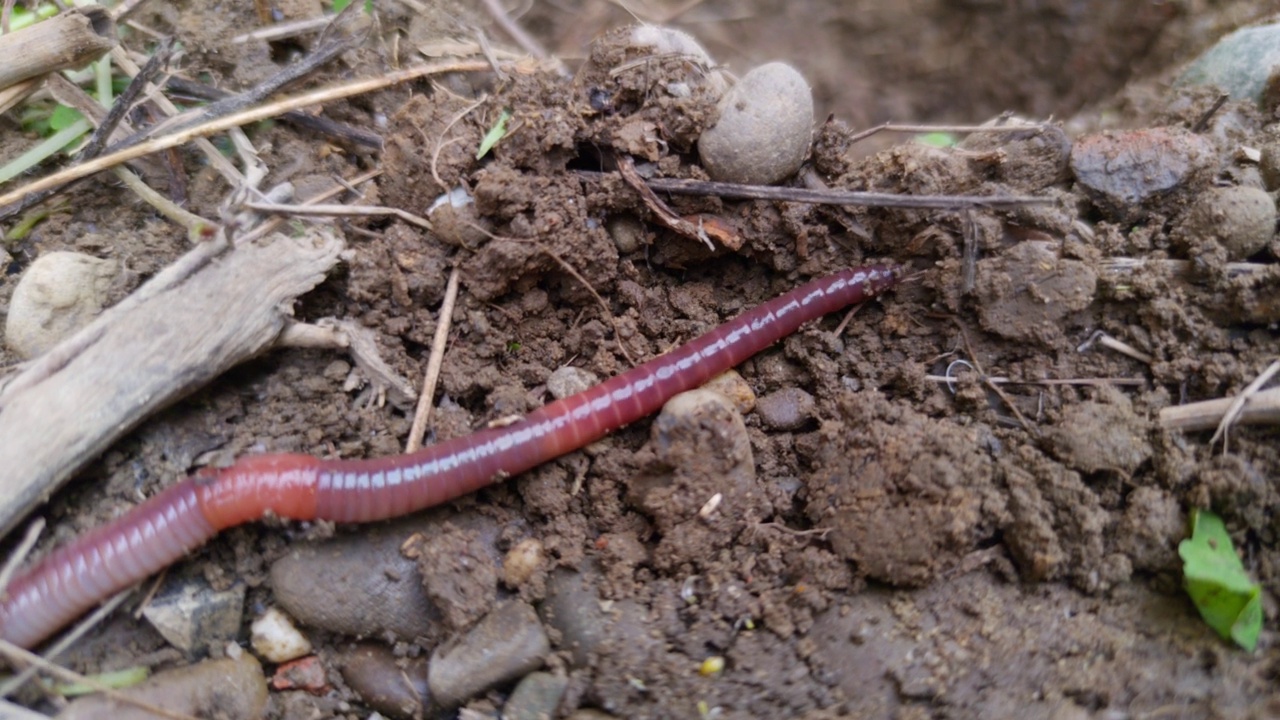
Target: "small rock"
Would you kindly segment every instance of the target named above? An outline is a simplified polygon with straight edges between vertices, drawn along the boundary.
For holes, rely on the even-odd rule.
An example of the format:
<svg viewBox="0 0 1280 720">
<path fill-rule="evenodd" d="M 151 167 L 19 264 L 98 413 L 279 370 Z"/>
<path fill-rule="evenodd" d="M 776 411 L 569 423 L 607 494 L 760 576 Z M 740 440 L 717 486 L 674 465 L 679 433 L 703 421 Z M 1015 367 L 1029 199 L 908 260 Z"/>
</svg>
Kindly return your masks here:
<svg viewBox="0 0 1280 720">
<path fill-rule="evenodd" d="M 73 252 L 58 251 L 46 253 L 37 258 L 23 274 L 13 292 L 5 327 L 6 344 L 24 359 L 39 355 L 76 330 L 89 323 L 101 311 L 117 267 L 115 262 Z"/>
<path fill-rule="evenodd" d="M 184 716 L 217 717 L 232 720 L 257 720 L 264 715 L 267 699 L 267 687 L 260 663 L 250 653 L 240 653 L 239 657 L 205 661 L 194 665 L 158 673 L 140 684 L 119 691 L 130 698 L 161 707 Z M 60 720 L 155 720 L 157 715 L 99 695 L 94 695 L 75 700 L 57 716 Z"/>
<path fill-rule="evenodd" d="M 540 667 L 550 650 L 550 643 L 534 609 L 526 603 L 514 601 L 499 606 L 468 632 L 436 648 L 430 663 L 429 684 L 432 696 L 444 706 L 455 706 L 480 693 L 518 678 Z"/>
<path fill-rule="evenodd" d="M 553 371 L 546 381 L 548 392 L 557 399 L 562 399 L 584 391 L 598 384 L 599 380 L 598 376 L 588 370 L 571 366 L 564 366 Z"/>
<path fill-rule="evenodd" d="M 442 195 L 428 208 L 426 213 L 432 225 L 432 233 L 439 239 L 449 245 L 472 248 L 487 239 L 485 229 L 490 221 L 481 217 L 476 210 L 474 200 L 465 188 L 458 187 L 447 193 Z"/>
<path fill-rule="evenodd" d="M 538 720 L 556 717 L 555 713 L 568 686 L 567 676 L 543 672 L 533 672 L 523 678 L 518 684 L 503 708 L 502 720 Z"/>
<path fill-rule="evenodd" d="M 1077 139 L 1071 153 L 1071 168 L 1079 185 L 1087 191 L 1100 210 L 1116 221 L 1132 221 L 1142 218 L 1147 211 L 1158 210 L 1180 190 L 1198 190 L 1210 180 L 1217 165 L 1216 153 L 1210 141 L 1185 129 L 1172 126 L 1129 131 L 1110 131 Z"/>
<path fill-rule="evenodd" d="M 643 224 L 635 217 L 631 215 L 619 215 L 610 218 L 605 225 L 620 254 L 628 254 L 637 251 L 647 243 L 647 236 Z"/>
<path fill-rule="evenodd" d="M 312 649 L 311 642 L 293 624 L 289 617 L 275 608 L 270 608 L 251 624 L 251 644 L 255 652 L 268 661 L 278 664 L 299 658 L 310 653 Z"/>
<path fill-rule="evenodd" d="M 518 588 L 525 584 L 541 566 L 543 561 L 543 543 L 535 538 L 528 538 L 516 544 L 505 556 L 502 564 L 503 582 L 509 587 Z"/>
<path fill-rule="evenodd" d="M 1272 24 L 1240 29 L 1221 38 L 1215 45 L 1189 64 L 1176 81 L 1177 85 L 1213 85 L 1225 91 L 1235 100 L 1250 100 L 1261 104 L 1270 77 L 1280 63 L 1280 25 Z"/>
<path fill-rule="evenodd" d="M 776 182 L 795 173 L 803 162 L 811 141 L 813 121 L 813 103 L 811 91 L 803 76 L 795 69 L 783 63 L 769 63 L 750 71 L 722 97 L 718 105 L 720 115 L 715 125 L 703 132 L 698 141 L 698 150 L 702 163 L 712 178 L 719 181 L 764 185 Z"/>
<path fill-rule="evenodd" d="M 386 646 L 364 643 L 347 649 L 339 653 L 336 660 L 345 681 L 361 698 L 363 702 L 384 715 L 405 720 L 423 717 L 431 706 L 428 684 L 428 663 L 426 658 L 397 658 Z"/>
<path fill-rule="evenodd" d="M 703 389 L 709 390 L 720 393 L 731 401 L 739 413 L 745 414 L 751 412 L 755 407 L 757 400 L 756 395 L 748 382 L 733 368 L 713 378 L 703 385 Z"/>
<path fill-rule="evenodd" d="M 1230 260 L 1243 260 L 1264 250 L 1274 235 L 1277 217 L 1275 202 L 1264 190 L 1251 187 L 1234 186 L 1212 188 L 1200 194 L 1188 212 L 1181 231 L 1190 245 L 1204 238 L 1214 238 L 1224 247 Z"/>
<path fill-rule="evenodd" d="M 548 583 L 547 598 L 539 607 L 545 622 L 559 632 L 558 649 L 570 651 L 574 667 L 586 667 L 590 661 L 590 656 L 598 651 L 605 638 L 610 619 L 601 607 L 596 585 L 599 579 L 594 572 L 579 573 L 564 569 L 555 570 Z"/>
<path fill-rule="evenodd" d="M 278 667 L 271 681 L 272 688 L 278 691 L 291 690 L 303 690 L 319 696 L 329 691 L 329 687 L 325 670 L 319 659 L 314 656 L 309 656 L 286 663 Z"/>
<path fill-rule="evenodd" d="M 210 648 L 223 645 L 237 636 L 240 628 L 246 589 L 243 584 L 238 584 L 225 591 L 217 592 L 202 581 L 192 579 L 165 590 L 144 607 L 143 615 L 170 644 L 189 655 L 200 655 L 208 652 Z"/>
<path fill-rule="evenodd" d="M 368 528 L 360 532 L 317 543 L 296 546 L 271 567 L 271 578 L 276 600 L 291 616 L 307 625 L 361 638 L 390 632 L 397 638 L 408 640 L 428 634 L 435 612 L 427 598 L 415 561 L 402 555 L 400 545 L 425 523 L 418 518 L 409 521 Z"/>
<path fill-rule="evenodd" d="M 799 388 L 786 388 L 761 397 L 756 406 L 756 411 L 766 428 L 777 431 L 793 431 L 801 428 L 814 419 L 816 411 L 816 404 L 812 395 Z"/>
</svg>

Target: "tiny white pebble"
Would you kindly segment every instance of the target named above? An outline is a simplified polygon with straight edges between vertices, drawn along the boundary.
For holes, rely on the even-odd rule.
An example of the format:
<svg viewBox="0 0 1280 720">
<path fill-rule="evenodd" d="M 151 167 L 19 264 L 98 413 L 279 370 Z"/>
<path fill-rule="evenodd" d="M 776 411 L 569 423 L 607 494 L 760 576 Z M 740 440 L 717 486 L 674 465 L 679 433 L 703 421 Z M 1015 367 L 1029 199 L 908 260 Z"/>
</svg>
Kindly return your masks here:
<svg viewBox="0 0 1280 720">
<path fill-rule="evenodd" d="M 251 644 L 255 652 L 268 662 L 281 663 L 296 659 L 310 653 L 312 649 L 311 643 L 294 625 L 289 617 L 275 608 L 271 608 L 254 622 L 251 627 Z"/>
</svg>

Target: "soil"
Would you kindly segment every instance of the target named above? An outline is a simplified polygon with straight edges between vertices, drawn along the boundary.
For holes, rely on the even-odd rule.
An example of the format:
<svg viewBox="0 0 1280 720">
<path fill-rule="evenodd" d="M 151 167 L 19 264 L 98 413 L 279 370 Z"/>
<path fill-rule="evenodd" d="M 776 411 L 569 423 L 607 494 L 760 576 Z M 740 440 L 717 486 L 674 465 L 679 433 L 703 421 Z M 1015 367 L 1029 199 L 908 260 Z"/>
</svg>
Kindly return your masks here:
<svg viewBox="0 0 1280 720">
<path fill-rule="evenodd" d="M 463 279 L 429 439 L 439 441 L 543 404 L 550 373 L 569 364 L 608 378 L 828 269 L 887 259 L 910 269 L 910 280 L 849 318 L 818 321 L 737 369 L 758 397 L 799 388 L 813 398 L 812 416 L 782 430 L 747 412 L 744 445 L 710 433 L 668 449 L 650 421 L 454 504 L 501 523 L 500 548 L 534 537 L 549 562 L 500 591 L 539 604 L 552 570 L 596 575 L 603 600 L 637 609 L 645 652 L 613 651 L 574 671 L 560 713 L 598 707 L 620 717 L 1280 717 L 1274 625 L 1280 582 L 1276 430 L 1266 426 L 1233 428 L 1227 453 L 1206 434 L 1169 432 L 1155 420 L 1162 407 L 1238 394 L 1278 355 L 1276 241 L 1250 258 L 1229 258 L 1216 240 L 1180 231 L 1186 209 L 1218 182 L 1259 172 L 1235 150 L 1267 145 L 1269 116 L 1235 101 L 1220 109 L 1219 169 L 1122 217 L 1069 177 L 1068 154 L 1075 137 L 1098 128 L 1189 126 L 1213 105 L 1214 92 L 1166 89 L 1171 71 L 1227 28 L 1272 9 L 1268 3 L 970 2 L 751 2 L 637 9 L 643 17 L 691 32 L 734 73 L 772 59 L 790 61 L 811 80 L 820 118 L 808 167 L 827 187 L 913 194 L 1049 195 L 1056 204 L 1003 211 L 897 210 L 669 196 L 679 215 L 718 218 L 744 241 L 735 252 L 666 230 L 616 175 L 586 176 L 577 170 L 611 170 L 624 151 L 661 176 L 702 178 L 693 141 L 715 117 L 714 98 L 668 91 L 701 72 L 684 62 L 641 63 L 642 72 L 610 72 L 638 56 L 614 34 L 592 46 L 591 39 L 630 21 L 614 3 L 537 4 L 517 21 L 565 63 L 524 64 L 515 72 L 438 78 L 327 106 L 324 114 L 383 134 L 381 154 L 332 143 L 277 122 L 251 129 L 273 183 L 306 184 L 381 167 L 373 202 L 424 213 L 440 194 L 466 187 L 475 205 L 430 232 L 386 218 L 344 221 L 351 252 L 339 272 L 298 304 L 300 319 L 348 318 L 375 332 L 384 359 L 404 377 L 421 378 L 450 267 Z M 145 423 L 50 502 L 41 554 L 202 465 L 265 449 L 354 458 L 399 453 L 412 410 L 370 402 L 349 384 L 350 362 L 328 350 L 281 350 L 245 365 Z M 185 239 L 119 186 L 82 185 L 25 239 L 8 245 L 0 310 L 30 260 L 52 250 L 75 250 L 120 261 L 135 285 L 183 252 Z M 1219 512 L 1266 600 L 1262 648 L 1249 654 L 1218 639 L 1183 593 L 1177 547 L 1192 507 Z M 246 3 L 145 3 L 136 20 L 184 41 L 183 71 L 237 89 L 259 81 L 309 45 L 310 39 L 234 44 L 230 38 L 261 22 Z M 307 536 L 361 534 L 361 528 L 306 528 L 275 522 L 227 532 L 171 572 L 221 585 L 247 582 L 250 609 L 273 605 L 269 566 Z M 504 35 L 478 8 L 451 4 L 414 17 L 398 3 L 379 3 L 380 22 L 366 44 L 329 69 L 328 78 L 376 74 L 433 40 Z M 396 649 L 415 656 L 476 622 L 493 606 L 500 567 L 477 581 L 456 565 L 471 530 L 416 545 L 417 567 L 447 579 L 426 594 L 442 606 L 443 629 Z M 146 624 L 121 611 L 75 649 L 67 663 L 83 671 L 182 662 Z M 1073 120 L 1043 133 L 974 136 L 945 151 L 884 134 L 856 143 L 855 131 L 885 121 L 980 123 L 1004 111 Z M 273 692 L 268 717 L 367 717 L 364 701 L 339 680 L 325 695 Z M 189 156 L 190 210 L 214 218 L 228 189 Z M 716 491 L 741 494 L 744 511 L 703 522 L 698 512 Z M 493 717 L 512 689 L 508 684 L 471 701 L 459 716 Z M 480 161 L 474 151 L 505 108 L 510 132 Z M 1150 361 L 1084 343 L 1097 330 L 1125 341 Z M 317 631 L 317 654 L 331 658 L 347 640 Z M 724 656 L 725 669 L 710 679 L 697 670 L 707 656 Z M 569 650 L 554 645 L 553 667 L 572 666 Z M 1256 272 L 1230 271 L 1227 260 L 1251 260 Z M 1172 271 L 1167 260 L 1193 260 L 1190 272 Z M 980 375 L 1021 381 L 990 386 Z"/>
</svg>

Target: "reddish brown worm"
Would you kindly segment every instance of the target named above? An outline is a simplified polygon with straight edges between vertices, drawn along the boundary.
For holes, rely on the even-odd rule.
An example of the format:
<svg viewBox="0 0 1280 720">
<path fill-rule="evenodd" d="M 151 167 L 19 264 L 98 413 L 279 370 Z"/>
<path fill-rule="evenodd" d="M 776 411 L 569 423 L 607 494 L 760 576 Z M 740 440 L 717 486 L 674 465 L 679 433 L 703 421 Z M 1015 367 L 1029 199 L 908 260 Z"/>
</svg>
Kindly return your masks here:
<svg viewBox="0 0 1280 720">
<path fill-rule="evenodd" d="M 298 453 L 249 456 L 226 468 L 189 477 L 144 502 L 115 521 L 91 531 L 54 552 L 13 580 L 0 606 L 0 637 L 25 648 L 34 646 L 102 600 L 171 564 L 224 529 L 271 515 L 289 519 L 365 522 L 398 516 L 440 504 L 529 469 L 592 442 L 621 427 L 657 411 L 673 395 L 697 387 L 791 333 L 806 322 L 881 293 L 898 281 L 898 269 L 885 265 L 873 265 L 844 271 L 806 284 L 761 305 L 678 348 L 585 391 L 539 408 L 512 425 L 486 429 L 405 455 L 363 460 L 324 460 Z"/>
</svg>

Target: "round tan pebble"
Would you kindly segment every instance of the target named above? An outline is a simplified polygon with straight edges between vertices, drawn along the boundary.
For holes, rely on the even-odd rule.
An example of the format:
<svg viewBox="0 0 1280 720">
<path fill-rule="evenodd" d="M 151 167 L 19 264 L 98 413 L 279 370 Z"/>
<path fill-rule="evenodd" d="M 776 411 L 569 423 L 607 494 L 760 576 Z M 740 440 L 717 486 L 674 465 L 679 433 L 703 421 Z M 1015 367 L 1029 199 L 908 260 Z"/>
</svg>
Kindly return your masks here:
<svg viewBox="0 0 1280 720">
<path fill-rule="evenodd" d="M 809 150 L 813 124 L 813 103 L 811 90 L 800 72 L 783 63 L 768 63 L 749 72 L 723 96 L 718 104 L 720 115 L 715 125 L 703 132 L 698 142 L 699 155 L 703 165 L 714 180 L 747 184 L 770 184 L 796 173 Z"/>
<path fill-rule="evenodd" d="M 541 565 L 543 556 L 543 544 L 535 538 L 528 538 L 518 543 L 508 551 L 503 561 L 503 582 L 511 588 L 518 588 L 528 581 Z"/>
<path fill-rule="evenodd" d="M 22 276 L 13 292 L 5 328 L 6 344 L 25 359 L 41 354 L 65 337 L 88 323 L 101 311 L 117 267 L 115 262 L 73 252 L 58 251 L 44 254 L 35 260 Z"/>
<path fill-rule="evenodd" d="M 1243 260 L 1263 250 L 1274 236 L 1277 217 L 1276 206 L 1269 194 L 1259 188 L 1239 186 L 1212 188 L 1198 196 L 1188 213 L 1183 231 L 1191 238 L 1214 237 L 1224 247 L 1230 260 Z"/>
</svg>

